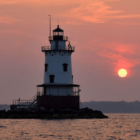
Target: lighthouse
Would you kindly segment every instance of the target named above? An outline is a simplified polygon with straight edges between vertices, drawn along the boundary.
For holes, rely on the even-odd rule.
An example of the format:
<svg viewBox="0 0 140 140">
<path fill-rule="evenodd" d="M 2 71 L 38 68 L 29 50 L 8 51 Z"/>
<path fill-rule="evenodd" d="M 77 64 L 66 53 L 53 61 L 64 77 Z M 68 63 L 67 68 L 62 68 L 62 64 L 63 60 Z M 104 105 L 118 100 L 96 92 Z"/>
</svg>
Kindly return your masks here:
<svg viewBox="0 0 140 140">
<path fill-rule="evenodd" d="M 49 38 L 50 46 L 42 46 L 41 49 L 42 51 L 45 55 L 44 74 L 44 83 L 41 85 L 37 85 L 37 107 L 44 107 L 48 109 L 52 108 L 55 109 L 61 109 L 68 108 L 79 109 L 79 100 L 80 86 L 76 84 L 73 84 L 73 78 L 72 69 L 71 56 L 74 51 L 75 51 L 75 47 L 71 46 L 67 36 L 64 36 L 64 31 L 57 24 L 57 28 L 53 30 L 53 36 L 49 36 Z"/>
<path fill-rule="evenodd" d="M 71 46 L 67 36 L 64 36 L 64 32 L 57 24 L 57 28 L 53 30 L 53 36 L 50 35 L 49 38 L 50 46 L 43 46 L 41 47 L 41 51 L 45 54 L 44 73 L 44 83 L 40 85 L 37 85 L 37 94 L 34 96 L 29 100 L 13 100 L 13 104 L 10 106 L 11 110 L 15 109 L 16 108 L 28 108 L 35 107 L 39 108 L 43 107 L 49 110 L 52 109 L 58 110 L 63 109 L 79 109 L 79 101 L 80 85 L 74 84 L 73 81 L 72 67 L 71 58 L 72 53 L 75 51 L 75 47 Z"/>
<path fill-rule="evenodd" d="M 41 51 L 45 54 L 44 71 L 44 80 L 43 84 L 39 85 L 37 85 L 37 93 L 29 100 L 20 100 L 20 98 L 17 100 L 13 100 L 13 104 L 10 105 L 10 107 L 9 114 L 6 115 L 5 113 L 1 115 L 1 117 L 5 116 L 8 118 L 12 117 L 17 118 L 25 118 L 25 117 L 29 118 L 33 117 L 34 118 L 49 118 L 47 119 L 53 118 L 57 119 L 62 118 L 78 118 L 76 117 L 83 118 L 108 118 L 107 116 L 103 115 L 101 111 L 94 111 L 91 109 L 85 108 L 80 110 L 79 106 L 80 94 L 80 85 L 74 84 L 73 81 L 72 65 L 71 58 L 72 53 L 75 51 L 75 47 L 71 46 L 70 41 L 68 41 L 68 37 L 64 35 L 64 31 L 57 24 L 57 28 L 53 30 L 53 36 L 49 35 L 50 46 L 43 46 L 41 47 Z"/>
</svg>

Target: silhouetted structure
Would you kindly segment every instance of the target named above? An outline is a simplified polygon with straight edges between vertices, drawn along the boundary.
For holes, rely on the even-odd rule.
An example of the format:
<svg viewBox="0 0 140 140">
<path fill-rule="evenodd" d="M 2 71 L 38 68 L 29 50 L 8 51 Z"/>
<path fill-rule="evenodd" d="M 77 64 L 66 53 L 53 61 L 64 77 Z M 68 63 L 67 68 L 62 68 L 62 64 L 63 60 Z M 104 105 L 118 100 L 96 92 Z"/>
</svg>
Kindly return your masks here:
<svg viewBox="0 0 140 140">
<path fill-rule="evenodd" d="M 79 109 L 79 94 L 80 90 L 79 88 L 80 86 L 76 84 L 73 84 L 73 79 L 71 61 L 71 54 L 75 51 L 75 47 L 71 46 L 69 41 L 68 40 L 68 37 L 64 36 L 64 32 L 63 30 L 59 28 L 59 24 L 56 29 L 53 30 L 53 36 L 49 36 L 50 46 L 42 46 L 41 49 L 45 54 L 44 76 L 44 84 L 40 85 L 37 85 L 37 93 L 32 99 L 25 101 L 27 100 L 15 100 L 11 106 L 11 109 L 18 108 L 25 108 L 37 106 L 39 108 L 43 107 L 47 109 L 52 109 L 50 108 L 57 109 L 63 109 L 67 108 L 74 109 Z M 68 42 L 68 46 L 66 46 L 66 45 L 67 40 Z"/>
</svg>

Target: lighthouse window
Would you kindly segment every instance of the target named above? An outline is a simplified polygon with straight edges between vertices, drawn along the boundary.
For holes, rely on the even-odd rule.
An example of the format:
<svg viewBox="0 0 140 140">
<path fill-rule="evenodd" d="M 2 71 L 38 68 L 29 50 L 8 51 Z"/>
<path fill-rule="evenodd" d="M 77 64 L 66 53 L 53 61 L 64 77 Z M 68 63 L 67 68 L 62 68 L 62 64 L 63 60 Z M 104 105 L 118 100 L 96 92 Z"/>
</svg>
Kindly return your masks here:
<svg viewBox="0 0 140 140">
<path fill-rule="evenodd" d="M 48 68 L 48 64 L 45 64 L 45 72 L 47 72 Z"/>
<path fill-rule="evenodd" d="M 50 83 L 54 83 L 54 77 L 56 76 L 53 75 L 48 76 L 50 77 Z"/>
<path fill-rule="evenodd" d="M 63 71 L 67 71 L 67 68 L 68 64 L 64 63 L 63 66 Z"/>
</svg>

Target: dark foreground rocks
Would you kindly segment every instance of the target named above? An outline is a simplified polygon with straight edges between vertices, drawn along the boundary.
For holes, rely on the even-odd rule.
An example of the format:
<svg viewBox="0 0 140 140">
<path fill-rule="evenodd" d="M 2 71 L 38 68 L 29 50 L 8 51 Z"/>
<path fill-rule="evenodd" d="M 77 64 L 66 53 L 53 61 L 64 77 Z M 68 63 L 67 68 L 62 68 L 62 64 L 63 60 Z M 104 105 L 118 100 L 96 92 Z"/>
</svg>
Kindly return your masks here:
<svg viewBox="0 0 140 140">
<path fill-rule="evenodd" d="M 93 111 L 92 109 L 86 108 L 81 109 L 77 110 L 68 109 L 58 110 L 52 110 L 54 109 L 47 110 L 44 108 L 36 109 L 38 108 L 34 108 L 22 109 L 18 108 L 14 110 L 7 110 L 9 111 L 1 110 L 0 111 L 0 118 L 3 119 L 90 119 L 95 118 L 100 119 L 109 118 L 102 113 L 102 112 L 97 110 Z"/>
</svg>

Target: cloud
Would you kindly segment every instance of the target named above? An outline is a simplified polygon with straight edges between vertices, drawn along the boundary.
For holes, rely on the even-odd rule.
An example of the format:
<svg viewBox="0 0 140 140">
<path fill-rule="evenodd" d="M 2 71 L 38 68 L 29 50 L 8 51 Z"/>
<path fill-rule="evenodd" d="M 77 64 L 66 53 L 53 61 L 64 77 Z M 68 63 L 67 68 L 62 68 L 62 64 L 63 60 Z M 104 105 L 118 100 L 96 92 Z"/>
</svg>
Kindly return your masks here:
<svg viewBox="0 0 140 140">
<path fill-rule="evenodd" d="M 74 17 L 76 19 L 86 21 L 97 23 L 104 23 L 105 21 L 105 17 L 108 15 L 119 13 L 122 11 L 115 10 L 111 10 L 111 7 L 108 6 L 103 3 L 105 2 L 93 2 L 91 3 L 84 3 L 79 6 L 75 8 L 71 9 L 68 15 L 70 16 L 68 17 Z"/>
<path fill-rule="evenodd" d="M 38 6 L 46 4 L 48 5 L 49 3 L 49 7 L 51 5 L 55 5 L 53 6 L 58 5 L 56 6 L 61 5 L 66 5 L 82 2 L 79 0 L 75 1 L 71 1 L 67 2 L 66 0 L 29 0 L 31 1 L 27 0 L 0 0 L 0 5 L 17 4 L 15 3 L 22 4 L 29 4 L 27 5 L 34 4 L 32 5 L 36 4 L 34 5 L 38 4 L 36 5 Z"/>
<path fill-rule="evenodd" d="M 0 23 L 11 24 L 11 23 L 23 21 L 23 20 L 11 18 L 12 17 L 2 17 L 1 15 L 0 19 Z"/>
<path fill-rule="evenodd" d="M 19 2 L 15 0 L 1 0 L 0 3 L 0 5 L 6 5 L 15 4 Z"/>
<path fill-rule="evenodd" d="M 127 18 L 135 18 L 140 17 L 140 13 L 139 15 L 124 15 L 114 16 L 110 17 L 112 16 L 109 17 L 112 18 L 113 19 L 114 18 L 115 19 L 124 18 L 122 19 Z"/>
<path fill-rule="evenodd" d="M 120 10 L 120 7 L 115 8 L 113 7 L 113 3 L 117 3 L 121 0 L 92 0 L 84 1 L 85 0 L 70 1 L 68 2 L 64 0 L 57 1 L 59 0 L 33 0 L 28 1 L 26 0 L 1 0 L 1 1 L 0 5 L 15 4 L 19 3 L 18 4 L 19 7 L 25 5 L 36 7 L 41 7 L 42 9 L 42 5 L 46 7 L 46 9 L 48 9 L 50 14 L 52 14 L 52 16 L 58 16 L 62 18 L 64 17 L 66 21 L 63 23 L 68 24 L 75 24 L 80 25 L 78 24 L 83 24 L 85 23 L 80 21 L 82 21 L 94 23 L 103 23 L 107 22 L 111 20 L 117 19 L 117 23 L 119 19 L 134 18 L 139 18 L 140 16 L 140 14 L 139 13 L 135 14 L 129 13 L 131 14 L 127 14 L 125 13 L 127 9 Z M 51 9 L 49 8 L 52 7 Z"/>
<path fill-rule="evenodd" d="M 133 57 L 135 54 L 135 50 L 133 50 L 137 47 L 133 45 L 124 44 L 112 43 L 111 42 L 110 46 L 105 49 L 103 49 L 96 53 L 98 54 L 98 55 L 102 57 L 110 60 L 111 64 L 115 65 L 116 68 L 129 68 L 134 67 L 140 64 L 140 60 L 139 58 L 135 58 Z M 112 47 L 109 47 L 114 44 L 114 46 L 115 47 L 110 48 Z"/>
<path fill-rule="evenodd" d="M 76 7 L 69 10 L 69 13 L 65 14 L 70 18 L 74 18 L 75 21 L 79 21 L 77 20 L 83 21 L 95 23 L 104 23 L 110 20 L 115 19 L 133 18 L 139 18 L 140 16 L 140 14 L 125 14 L 125 11 L 123 10 L 114 10 L 112 6 L 109 6 L 109 5 L 105 3 L 110 1 L 107 0 L 104 0 L 100 1 L 95 1 L 81 2 L 81 5 L 76 6 Z M 114 0 L 109 0 L 112 1 Z"/>
<path fill-rule="evenodd" d="M 116 66 L 114 67 L 121 68 L 127 68 L 134 67 L 139 64 L 140 64 L 140 60 L 133 59 L 124 57 L 122 54 L 118 54 L 113 52 L 101 51 L 103 52 L 99 52 L 98 55 L 100 56 L 108 59 L 112 61 L 110 62 Z"/>
<path fill-rule="evenodd" d="M 135 45 L 122 44 L 116 43 L 117 44 L 113 43 L 111 44 L 114 46 L 113 50 L 120 53 L 127 54 L 132 55 L 130 54 L 135 54 L 135 50 L 134 52 L 135 48 Z M 132 48 L 133 48 L 133 49 L 132 50 Z"/>
</svg>

